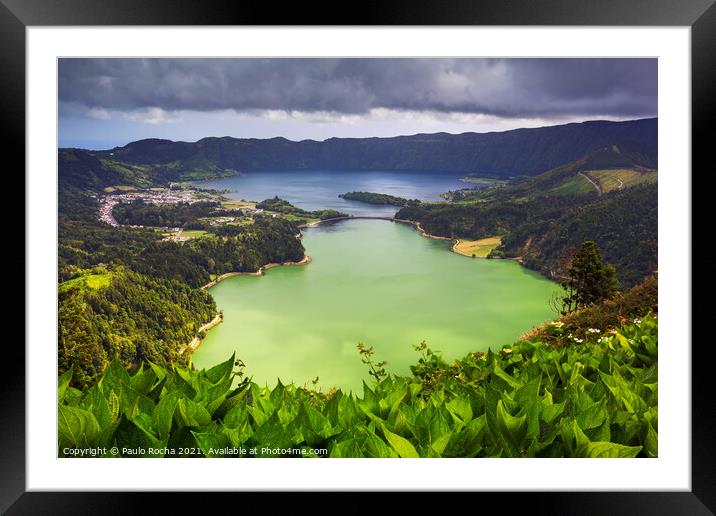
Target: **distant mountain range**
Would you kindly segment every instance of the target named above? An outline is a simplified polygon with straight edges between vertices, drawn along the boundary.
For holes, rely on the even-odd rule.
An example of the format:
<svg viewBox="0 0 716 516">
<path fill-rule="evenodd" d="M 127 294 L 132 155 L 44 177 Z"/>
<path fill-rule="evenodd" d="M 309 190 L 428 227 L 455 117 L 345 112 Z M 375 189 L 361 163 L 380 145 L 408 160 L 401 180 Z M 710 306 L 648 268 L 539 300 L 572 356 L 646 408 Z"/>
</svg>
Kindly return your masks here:
<svg viewBox="0 0 716 516">
<path fill-rule="evenodd" d="M 117 184 L 159 184 L 168 182 L 230 175 L 239 172 L 281 170 L 320 170 L 353 171 L 367 170 L 445 172 L 498 178 L 535 175 L 583 157 L 597 150 L 616 144 L 636 155 L 644 167 L 658 168 L 657 139 L 659 120 L 652 118 L 624 122 L 594 121 L 537 128 L 519 129 L 501 132 L 452 134 L 442 133 L 382 138 L 333 138 L 323 141 L 306 140 L 297 142 L 281 138 L 263 139 L 205 138 L 193 143 L 156 139 L 145 139 L 109 150 L 93 151 L 78 149 L 59 149 L 60 181 L 67 180 L 73 185 L 95 187 Z"/>
</svg>

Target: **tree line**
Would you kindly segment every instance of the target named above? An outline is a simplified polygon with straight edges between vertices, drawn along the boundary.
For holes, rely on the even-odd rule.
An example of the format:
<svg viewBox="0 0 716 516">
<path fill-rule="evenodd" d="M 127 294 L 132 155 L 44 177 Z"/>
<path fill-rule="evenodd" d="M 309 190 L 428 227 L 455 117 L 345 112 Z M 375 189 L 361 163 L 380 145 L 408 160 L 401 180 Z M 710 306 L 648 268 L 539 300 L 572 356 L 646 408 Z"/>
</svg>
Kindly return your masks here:
<svg viewBox="0 0 716 516">
<path fill-rule="evenodd" d="M 556 195 L 466 203 L 425 204 L 400 209 L 395 217 L 417 221 L 429 233 L 439 236 L 477 240 L 494 235 L 502 235 L 502 244 L 494 254 L 509 257 L 522 257 L 524 265 L 546 274 L 563 275 L 571 257 L 583 241 L 595 241 L 607 262 L 615 266 L 618 279 L 623 287 L 627 288 L 636 284 L 657 269 L 657 214 L 658 192 L 656 183 L 636 186 L 602 195 Z"/>
<path fill-rule="evenodd" d="M 97 219 L 98 201 L 75 188 L 60 190 L 58 221 L 59 238 L 58 253 L 59 317 L 60 338 L 58 345 L 61 372 L 75 366 L 74 382 L 81 386 L 92 383 L 112 359 L 116 358 L 127 368 L 131 369 L 148 360 L 159 363 L 185 360 L 178 351 L 195 337 L 200 326 L 213 318 L 217 308 L 208 293 L 198 288 L 209 282 L 212 276 L 230 272 L 254 272 L 267 263 L 301 260 L 305 254 L 296 223 L 269 216 L 256 216 L 252 224 L 234 226 L 231 234 L 209 238 L 194 239 L 181 243 L 163 240 L 160 233 L 151 229 L 110 227 Z"/>
</svg>

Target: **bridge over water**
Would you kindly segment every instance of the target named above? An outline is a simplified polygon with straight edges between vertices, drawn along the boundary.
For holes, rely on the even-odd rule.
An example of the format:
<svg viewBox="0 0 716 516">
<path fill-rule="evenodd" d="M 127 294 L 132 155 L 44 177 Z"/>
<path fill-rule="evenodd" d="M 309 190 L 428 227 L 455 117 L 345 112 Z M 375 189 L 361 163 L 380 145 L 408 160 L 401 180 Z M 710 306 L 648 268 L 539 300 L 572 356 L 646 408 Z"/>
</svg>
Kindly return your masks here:
<svg viewBox="0 0 716 516">
<path fill-rule="evenodd" d="M 402 223 L 414 225 L 419 227 L 419 224 L 414 221 L 402 219 L 398 219 L 394 217 L 380 216 L 357 216 L 349 215 L 351 216 L 335 217 L 321 220 L 311 223 L 307 224 L 299 225 L 299 229 L 314 227 L 324 223 L 329 222 L 345 220 L 356 220 L 360 219 L 383 220 Z"/>
</svg>

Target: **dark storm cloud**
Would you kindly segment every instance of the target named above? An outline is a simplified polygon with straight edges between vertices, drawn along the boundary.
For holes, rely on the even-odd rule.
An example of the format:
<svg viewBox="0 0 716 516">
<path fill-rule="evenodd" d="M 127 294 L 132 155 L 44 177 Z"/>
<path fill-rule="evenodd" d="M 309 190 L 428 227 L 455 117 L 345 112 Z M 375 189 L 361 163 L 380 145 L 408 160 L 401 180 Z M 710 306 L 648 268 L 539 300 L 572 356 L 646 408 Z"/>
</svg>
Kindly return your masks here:
<svg viewBox="0 0 716 516">
<path fill-rule="evenodd" d="M 73 109 L 139 110 L 153 107 L 168 111 L 182 110 L 205 111 L 231 109 L 241 112 L 272 110 L 364 114 L 375 108 L 422 111 L 477 113 L 506 117 L 611 116 L 654 116 L 657 112 L 657 59 L 61 59 L 59 69 L 59 95 L 67 113 Z"/>
</svg>

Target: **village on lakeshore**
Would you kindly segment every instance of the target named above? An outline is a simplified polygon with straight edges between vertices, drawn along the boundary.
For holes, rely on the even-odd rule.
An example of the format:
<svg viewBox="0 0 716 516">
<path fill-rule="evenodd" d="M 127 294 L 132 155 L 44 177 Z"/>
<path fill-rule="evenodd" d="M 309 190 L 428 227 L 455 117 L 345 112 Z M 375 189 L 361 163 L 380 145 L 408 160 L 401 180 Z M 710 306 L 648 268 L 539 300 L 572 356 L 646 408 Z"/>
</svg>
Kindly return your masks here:
<svg viewBox="0 0 716 516">
<path fill-rule="evenodd" d="M 206 221 L 208 226 L 218 226 L 249 219 L 255 214 L 262 214 L 264 210 L 256 207 L 256 203 L 247 201 L 230 201 L 215 191 L 201 189 L 170 184 L 169 188 L 156 188 L 141 189 L 130 187 L 110 187 L 106 189 L 104 195 L 97 196 L 99 203 L 99 210 L 98 217 L 100 221 L 114 227 L 149 228 L 168 233 L 163 239 L 180 242 L 188 240 L 199 235 L 185 234 L 184 229 L 180 227 L 160 226 L 130 225 L 121 224 L 115 219 L 114 208 L 121 204 L 127 204 L 140 200 L 146 204 L 159 205 L 193 204 L 204 201 L 214 201 L 221 204 L 214 209 L 218 216 L 212 217 Z M 239 212 L 238 216 L 219 216 L 223 212 Z"/>
</svg>

